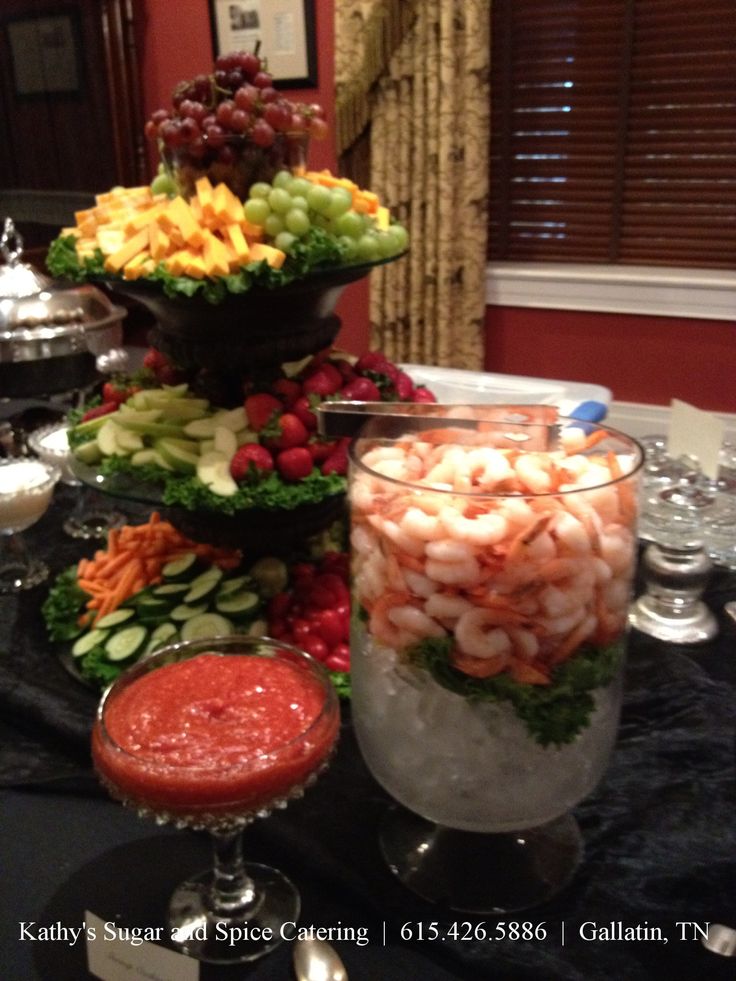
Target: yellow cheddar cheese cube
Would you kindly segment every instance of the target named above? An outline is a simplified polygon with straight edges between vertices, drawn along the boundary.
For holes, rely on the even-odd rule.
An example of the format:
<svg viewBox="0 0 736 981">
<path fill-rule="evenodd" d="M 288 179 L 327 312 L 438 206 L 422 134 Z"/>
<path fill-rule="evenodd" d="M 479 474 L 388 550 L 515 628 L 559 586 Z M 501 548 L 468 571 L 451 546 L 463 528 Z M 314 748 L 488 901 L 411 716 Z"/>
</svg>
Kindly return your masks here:
<svg viewBox="0 0 736 981">
<path fill-rule="evenodd" d="M 232 223 L 240 223 L 245 220 L 243 205 L 241 201 L 236 197 L 224 183 L 220 183 L 214 188 L 213 207 L 214 218 L 219 222 L 223 224 Z"/>
<path fill-rule="evenodd" d="M 147 271 L 151 271 L 154 267 L 150 254 L 147 250 L 144 250 L 127 263 L 123 268 L 123 278 L 127 280 L 135 280 L 146 274 Z"/>
<path fill-rule="evenodd" d="M 207 275 L 212 277 L 228 275 L 229 270 L 229 256 L 221 240 L 216 237 L 211 231 L 207 231 L 203 248 L 203 257 L 205 270 Z"/>
<path fill-rule="evenodd" d="M 199 247 L 204 243 L 204 230 L 196 221 L 189 205 L 182 197 L 175 197 L 156 218 L 159 225 L 171 236 L 174 229 L 178 230 L 185 242 L 189 245 Z"/>
<path fill-rule="evenodd" d="M 98 246 L 104 255 L 111 255 L 121 249 L 125 243 L 127 238 L 122 229 L 103 226 L 97 229 L 95 238 Z"/>
<path fill-rule="evenodd" d="M 141 251 L 148 248 L 149 242 L 149 229 L 146 227 L 127 240 L 124 245 L 115 252 L 107 257 L 105 261 L 105 269 L 109 272 L 117 272 Z"/>
<path fill-rule="evenodd" d="M 250 249 L 242 229 L 240 225 L 233 223 L 224 226 L 224 233 L 226 238 L 226 242 L 231 246 L 233 253 L 238 262 L 238 265 L 244 265 L 249 261 Z"/>
<path fill-rule="evenodd" d="M 205 262 L 202 256 L 191 253 L 189 253 L 188 258 L 184 265 L 184 274 L 199 279 L 204 278 L 207 274 L 207 270 Z"/>
<path fill-rule="evenodd" d="M 168 234 L 154 221 L 150 226 L 150 249 L 151 255 L 155 260 L 159 261 L 165 257 L 169 252 L 171 248 L 171 240 Z"/>
<path fill-rule="evenodd" d="M 214 215 L 213 208 L 213 200 L 214 190 L 208 176 L 202 176 L 195 182 L 196 198 L 200 206 L 202 215 L 205 220 L 210 221 Z"/>
<path fill-rule="evenodd" d="M 164 261 L 165 268 L 174 276 L 180 276 L 184 274 L 185 266 L 193 254 L 187 249 L 181 249 L 168 256 Z"/>
<path fill-rule="evenodd" d="M 145 226 L 151 223 L 164 209 L 166 205 L 162 203 L 158 203 L 133 213 L 126 221 L 123 226 L 126 235 L 130 236 Z"/>
<path fill-rule="evenodd" d="M 281 268 L 287 255 L 282 251 L 272 246 L 261 243 L 254 243 L 250 248 L 250 262 L 266 261 L 268 265 L 275 269 Z"/>
<path fill-rule="evenodd" d="M 376 210 L 375 217 L 376 227 L 380 230 L 387 230 L 390 225 L 390 212 L 388 208 L 384 206 L 379 206 Z"/>
<path fill-rule="evenodd" d="M 248 243 L 252 243 L 261 242 L 263 238 L 264 230 L 262 226 L 252 224 L 244 218 L 242 222 L 238 223 L 243 232 Z"/>
</svg>

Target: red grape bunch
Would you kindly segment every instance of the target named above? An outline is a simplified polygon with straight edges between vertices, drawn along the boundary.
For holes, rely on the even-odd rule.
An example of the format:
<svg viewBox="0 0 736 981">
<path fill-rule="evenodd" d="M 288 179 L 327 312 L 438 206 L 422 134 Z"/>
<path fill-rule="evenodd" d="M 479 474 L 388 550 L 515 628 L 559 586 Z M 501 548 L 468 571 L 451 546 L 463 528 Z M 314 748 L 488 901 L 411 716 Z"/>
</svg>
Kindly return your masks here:
<svg viewBox="0 0 736 981">
<path fill-rule="evenodd" d="M 258 55 L 252 52 L 240 51 L 222 55 L 216 59 L 212 75 L 200 74 L 191 80 L 179 83 L 173 91 L 171 109 L 157 109 L 145 124 L 145 136 L 160 141 L 166 151 L 183 151 L 192 161 L 217 162 L 227 165 L 236 163 L 240 144 L 246 142 L 263 149 L 274 146 L 282 134 L 292 139 L 324 138 L 328 131 L 324 111 L 320 105 L 292 102 L 276 90 L 273 78 Z"/>
</svg>

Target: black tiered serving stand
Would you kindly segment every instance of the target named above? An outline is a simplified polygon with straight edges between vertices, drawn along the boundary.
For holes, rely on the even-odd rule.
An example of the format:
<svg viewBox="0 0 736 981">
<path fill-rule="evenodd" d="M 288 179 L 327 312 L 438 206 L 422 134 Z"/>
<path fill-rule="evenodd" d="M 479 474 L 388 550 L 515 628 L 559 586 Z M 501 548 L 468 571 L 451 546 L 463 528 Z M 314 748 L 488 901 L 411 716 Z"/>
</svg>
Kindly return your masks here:
<svg viewBox="0 0 736 981">
<path fill-rule="evenodd" d="M 207 389 L 229 394 L 235 401 L 242 398 L 243 381 L 253 377 L 266 378 L 285 362 L 296 362 L 333 344 L 342 323 L 334 310 L 344 287 L 365 277 L 371 270 L 401 257 L 396 256 L 375 262 L 317 270 L 282 287 L 271 289 L 256 285 L 244 293 L 228 295 L 220 304 L 212 304 L 200 296 L 173 298 L 166 295 L 158 282 L 107 280 L 107 288 L 142 303 L 157 318 L 152 339 L 155 346 L 189 373 L 205 373 Z M 345 493 L 333 494 L 288 510 L 253 507 L 227 514 L 214 510 L 192 510 L 163 503 L 163 485 L 139 480 L 137 476 L 120 473 L 106 476 L 76 461 L 74 471 L 82 482 L 112 496 L 153 506 L 190 538 L 220 545 L 247 547 L 249 554 L 289 552 L 310 536 L 319 533 L 343 514 Z"/>
</svg>

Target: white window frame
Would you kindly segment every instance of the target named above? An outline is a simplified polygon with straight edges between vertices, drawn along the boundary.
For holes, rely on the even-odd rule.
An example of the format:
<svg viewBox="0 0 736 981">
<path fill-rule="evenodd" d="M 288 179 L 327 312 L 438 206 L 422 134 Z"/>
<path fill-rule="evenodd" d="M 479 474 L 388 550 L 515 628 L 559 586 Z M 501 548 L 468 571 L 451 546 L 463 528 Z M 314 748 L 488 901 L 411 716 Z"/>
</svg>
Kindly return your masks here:
<svg viewBox="0 0 736 981">
<path fill-rule="evenodd" d="M 486 305 L 605 312 L 716 320 L 736 321 L 736 273 L 728 270 L 574 263 L 490 262 L 486 268 Z"/>
</svg>

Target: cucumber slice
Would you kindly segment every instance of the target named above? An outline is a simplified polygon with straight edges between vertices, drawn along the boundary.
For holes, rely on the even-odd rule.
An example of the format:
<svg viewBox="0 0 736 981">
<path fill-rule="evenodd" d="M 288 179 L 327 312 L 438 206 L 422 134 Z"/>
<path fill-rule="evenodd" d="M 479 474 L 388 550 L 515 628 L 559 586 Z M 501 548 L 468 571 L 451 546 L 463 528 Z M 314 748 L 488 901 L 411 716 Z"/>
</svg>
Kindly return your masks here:
<svg viewBox="0 0 736 981">
<path fill-rule="evenodd" d="M 118 662 L 132 658 L 142 651 L 148 638 L 148 629 L 144 626 L 139 624 L 124 628 L 114 633 L 104 644 L 105 653 L 108 660 L 112 662 Z"/>
<path fill-rule="evenodd" d="M 175 624 L 168 622 L 164 622 L 155 628 L 151 634 L 146 649 L 146 654 L 151 653 L 176 640 L 178 636 L 178 630 Z"/>
<path fill-rule="evenodd" d="M 184 602 L 188 604 L 192 604 L 207 598 L 212 595 L 218 587 L 220 582 L 224 575 L 223 570 L 216 566 L 212 567 L 195 578 L 190 584 L 190 589 L 184 597 Z"/>
<path fill-rule="evenodd" d="M 162 574 L 165 579 L 170 580 L 182 580 L 188 578 L 198 566 L 199 560 L 195 553 L 189 552 L 165 564 L 162 569 Z"/>
<path fill-rule="evenodd" d="M 190 619 L 203 614 L 207 611 L 208 604 L 204 603 L 196 606 L 190 606 L 185 604 L 181 604 L 175 607 L 170 613 L 170 619 L 175 622 L 184 622 Z"/>
<path fill-rule="evenodd" d="M 246 590 L 241 590 L 217 597 L 215 604 L 216 611 L 225 615 L 238 622 L 253 619 L 260 607 L 260 598 L 257 593 Z"/>
<path fill-rule="evenodd" d="M 72 648 L 72 655 L 75 657 L 81 657 L 88 653 L 93 649 L 101 645 L 109 635 L 109 630 L 101 630 L 96 628 L 87 632 L 77 639 Z"/>
<path fill-rule="evenodd" d="M 181 636 L 183 641 L 196 640 L 211 637 L 222 637 L 231 635 L 235 632 L 232 622 L 217 613 L 204 613 L 186 620 L 181 630 Z"/>
<path fill-rule="evenodd" d="M 218 598 L 223 597 L 246 587 L 252 587 L 253 584 L 252 579 L 249 575 L 242 575 L 231 578 L 225 578 L 221 581 L 218 593 Z"/>
<path fill-rule="evenodd" d="M 135 616 L 135 609 L 121 607 L 101 618 L 96 624 L 96 628 L 102 629 L 116 627 L 129 620 Z"/>
<path fill-rule="evenodd" d="M 136 600 L 137 613 L 140 620 L 150 623 L 153 622 L 160 622 L 168 618 L 171 607 L 171 600 L 154 595 L 146 591 L 138 596 Z"/>
<path fill-rule="evenodd" d="M 175 602 L 185 594 L 191 586 L 185 582 L 179 583 L 170 583 L 153 587 L 151 595 L 156 597 Z"/>
</svg>

